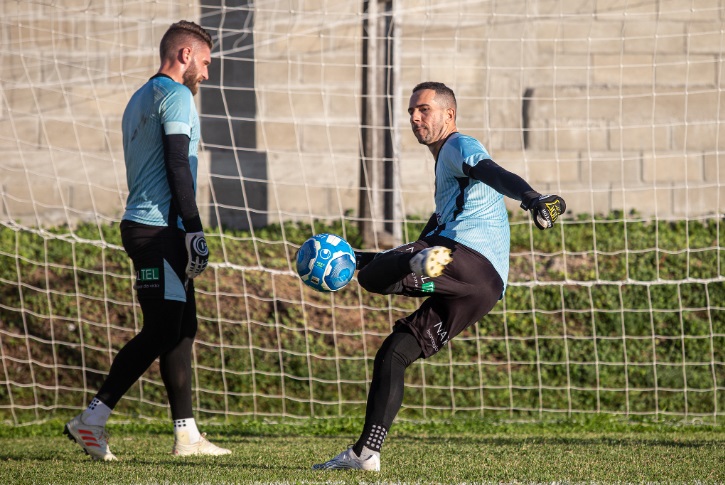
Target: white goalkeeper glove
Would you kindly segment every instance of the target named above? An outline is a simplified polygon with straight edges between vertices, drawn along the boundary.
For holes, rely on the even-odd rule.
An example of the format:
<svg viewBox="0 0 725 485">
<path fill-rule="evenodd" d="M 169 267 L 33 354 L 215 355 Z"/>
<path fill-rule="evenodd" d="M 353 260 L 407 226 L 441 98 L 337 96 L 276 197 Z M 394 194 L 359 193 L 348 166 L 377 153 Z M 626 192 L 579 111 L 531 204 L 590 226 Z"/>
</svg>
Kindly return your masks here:
<svg viewBox="0 0 725 485">
<path fill-rule="evenodd" d="M 534 222 L 537 227 L 542 230 L 551 228 L 560 215 L 564 213 L 566 209 L 566 203 L 559 195 L 542 195 L 534 191 L 529 191 L 524 194 L 522 199 L 521 208 L 531 212 L 533 217 Z"/>
<path fill-rule="evenodd" d="M 185 234 L 185 242 L 188 258 L 187 265 L 185 271 L 187 276 L 192 279 L 200 275 L 207 267 L 209 256 L 209 252 L 203 231 L 202 232 L 193 232 Z"/>
</svg>

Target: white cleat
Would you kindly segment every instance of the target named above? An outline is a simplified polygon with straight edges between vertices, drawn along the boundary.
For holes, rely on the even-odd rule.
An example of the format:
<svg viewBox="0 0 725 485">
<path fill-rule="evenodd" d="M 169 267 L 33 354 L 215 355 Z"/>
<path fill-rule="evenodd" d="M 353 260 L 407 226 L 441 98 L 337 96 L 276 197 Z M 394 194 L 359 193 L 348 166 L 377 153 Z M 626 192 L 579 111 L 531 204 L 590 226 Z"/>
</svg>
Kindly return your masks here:
<svg viewBox="0 0 725 485">
<path fill-rule="evenodd" d="M 312 469 L 320 470 L 356 469 L 370 471 L 380 471 L 380 460 L 379 453 L 373 452 L 364 446 L 361 456 L 357 456 L 351 447 L 328 461 L 320 464 L 313 465 Z"/>
<path fill-rule="evenodd" d="M 64 432 L 69 439 L 79 444 L 88 455 L 94 460 L 103 461 L 117 461 L 116 456 L 111 452 L 108 444 L 109 436 L 104 426 L 85 425 L 82 418 L 83 414 L 79 414 L 65 425 Z"/>
<path fill-rule="evenodd" d="M 443 272 L 444 268 L 452 261 L 451 250 L 445 247 L 439 246 L 434 246 L 425 249 L 419 252 L 412 257 L 409 264 L 412 271 L 420 276 L 435 277 L 440 276 Z"/>
<path fill-rule="evenodd" d="M 172 454 L 178 456 L 204 455 L 209 456 L 218 456 L 231 454 L 231 450 L 219 447 L 215 445 L 206 439 L 206 433 L 202 433 L 201 438 L 194 444 L 184 443 L 184 437 L 182 434 L 181 439 L 175 439 Z"/>
</svg>

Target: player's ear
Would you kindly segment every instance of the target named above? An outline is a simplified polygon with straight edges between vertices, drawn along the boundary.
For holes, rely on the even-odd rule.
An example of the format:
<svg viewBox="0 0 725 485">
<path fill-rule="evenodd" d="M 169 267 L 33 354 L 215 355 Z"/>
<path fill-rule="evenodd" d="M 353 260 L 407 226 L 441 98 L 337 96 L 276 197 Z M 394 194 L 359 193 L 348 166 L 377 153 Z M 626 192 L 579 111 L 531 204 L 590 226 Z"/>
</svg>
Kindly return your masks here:
<svg viewBox="0 0 725 485">
<path fill-rule="evenodd" d="M 454 120 L 455 122 L 455 109 L 453 108 L 447 108 L 446 111 L 449 121 L 453 122 Z"/>
<path fill-rule="evenodd" d="M 191 53 L 192 55 L 191 48 L 189 47 L 185 47 L 179 50 L 179 60 L 182 64 L 186 64 L 190 63 L 191 59 Z"/>
</svg>

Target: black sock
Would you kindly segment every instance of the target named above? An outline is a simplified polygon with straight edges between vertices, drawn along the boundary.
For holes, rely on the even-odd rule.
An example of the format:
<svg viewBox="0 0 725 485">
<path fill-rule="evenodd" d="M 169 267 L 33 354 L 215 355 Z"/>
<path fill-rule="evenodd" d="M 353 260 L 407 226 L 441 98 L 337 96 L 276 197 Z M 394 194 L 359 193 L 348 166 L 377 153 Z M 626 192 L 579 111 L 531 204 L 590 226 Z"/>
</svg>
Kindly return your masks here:
<svg viewBox="0 0 725 485">
<path fill-rule="evenodd" d="M 363 446 L 366 447 L 372 451 L 380 452 L 384 441 L 388 431 L 383 425 L 373 425 L 365 427 L 361 436 L 357 443 L 353 446 L 353 450 L 359 457 L 361 453 Z"/>
</svg>

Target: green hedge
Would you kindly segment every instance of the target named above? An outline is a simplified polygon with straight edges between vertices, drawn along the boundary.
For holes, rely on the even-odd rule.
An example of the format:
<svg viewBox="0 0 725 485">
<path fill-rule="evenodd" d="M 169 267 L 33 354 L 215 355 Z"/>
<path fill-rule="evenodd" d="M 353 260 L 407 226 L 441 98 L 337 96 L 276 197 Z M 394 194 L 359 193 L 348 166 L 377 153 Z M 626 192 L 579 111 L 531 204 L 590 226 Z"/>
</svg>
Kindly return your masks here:
<svg viewBox="0 0 725 485">
<path fill-rule="evenodd" d="M 454 413 L 528 418 L 583 412 L 625 413 L 630 415 L 708 417 L 725 411 L 725 284 L 723 280 L 725 228 L 719 218 L 699 221 L 649 221 L 613 213 L 601 218 L 582 216 L 541 233 L 525 219 L 512 219 L 511 274 L 505 299 L 477 325 L 467 330 L 436 356 L 409 369 L 403 418 L 442 418 Z M 318 294 L 303 286 L 293 273 L 295 248 L 313 233 L 332 232 L 345 236 L 356 248 L 362 243 L 355 225 L 346 220 L 338 223 L 288 224 L 249 231 L 211 230 L 208 239 L 214 265 L 197 280 L 199 327 L 196 349 L 196 406 L 199 413 L 217 416 L 258 415 L 313 416 L 362 415 L 375 350 L 395 320 L 417 308 L 418 300 L 367 294 L 353 281 L 348 288 L 332 295 Z M 73 229 L 58 228 L 40 233 L 0 225 L 0 325 L 4 372 L 0 377 L 0 416 L 15 422 L 38 420 L 41 409 L 60 411 L 84 406 L 102 380 L 114 354 L 143 323 L 138 307 L 133 300 L 131 264 L 121 247 L 117 226 L 87 225 Z M 164 416 L 168 413 L 158 369 L 154 365 L 141 383 L 133 387 L 118 409 L 129 414 Z M 418 235 L 424 221 L 411 221 L 404 229 L 411 239 Z"/>
</svg>

